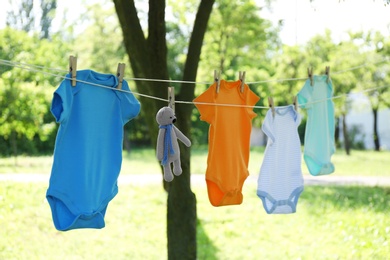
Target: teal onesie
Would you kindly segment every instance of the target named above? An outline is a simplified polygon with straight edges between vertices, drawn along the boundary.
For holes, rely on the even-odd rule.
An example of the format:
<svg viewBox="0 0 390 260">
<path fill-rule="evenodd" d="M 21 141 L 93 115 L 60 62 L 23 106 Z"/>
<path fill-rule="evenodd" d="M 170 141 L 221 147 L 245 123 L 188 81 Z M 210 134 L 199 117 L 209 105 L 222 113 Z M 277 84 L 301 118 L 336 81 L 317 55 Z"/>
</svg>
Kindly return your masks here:
<svg viewBox="0 0 390 260">
<path fill-rule="evenodd" d="M 320 175 L 325 175 L 333 173 L 335 169 L 331 161 L 331 157 L 335 150 L 334 136 L 335 132 L 334 106 L 333 101 L 330 99 L 333 95 L 333 89 L 331 79 L 326 82 L 327 76 L 325 75 L 315 75 L 313 78 L 313 86 L 311 86 L 309 78 L 305 83 L 303 87 L 298 94 L 298 100 L 300 107 L 307 110 L 308 117 L 307 119 L 304 143 L 304 159 L 311 175 L 315 176 Z"/>
</svg>

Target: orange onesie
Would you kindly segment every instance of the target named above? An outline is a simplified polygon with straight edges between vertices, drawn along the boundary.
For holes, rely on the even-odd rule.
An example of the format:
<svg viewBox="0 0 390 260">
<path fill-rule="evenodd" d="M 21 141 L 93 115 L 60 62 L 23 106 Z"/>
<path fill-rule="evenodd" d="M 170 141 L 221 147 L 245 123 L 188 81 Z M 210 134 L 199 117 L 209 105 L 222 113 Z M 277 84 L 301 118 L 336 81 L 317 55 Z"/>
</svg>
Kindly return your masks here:
<svg viewBox="0 0 390 260">
<path fill-rule="evenodd" d="M 219 206 L 241 204 L 243 199 L 242 188 L 244 182 L 249 174 L 248 168 L 250 145 L 250 136 L 252 125 L 252 120 L 256 115 L 251 107 L 238 107 L 202 104 L 195 104 L 201 114 L 200 119 L 210 124 L 209 133 L 209 150 L 207 163 L 206 178 L 209 200 L 213 206 Z M 254 106 L 260 98 L 245 85 L 243 94 L 240 89 L 241 85 L 241 80 L 231 82 L 220 80 L 220 86 L 219 93 L 216 92 L 216 83 L 212 84 L 208 89 L 194 100 L 194 102 L 205 103 L 230 104 L 237 105 Z"/>
</svg>

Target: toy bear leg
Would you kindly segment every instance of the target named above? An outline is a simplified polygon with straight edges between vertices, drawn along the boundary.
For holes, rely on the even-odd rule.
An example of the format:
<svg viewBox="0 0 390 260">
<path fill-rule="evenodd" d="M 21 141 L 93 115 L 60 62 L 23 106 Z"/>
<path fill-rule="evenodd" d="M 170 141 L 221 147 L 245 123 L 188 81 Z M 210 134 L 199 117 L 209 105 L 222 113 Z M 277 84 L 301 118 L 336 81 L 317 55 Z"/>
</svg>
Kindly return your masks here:
<svg viewBox="0 0 390 260">
<path fill-rule="evenodd" d="M 173 173 L 177 176 L 181 175 L 182 173 L 181 163 L 180 159 L 176 159 L 178 160 L 173 161 Z"/>
<path fill-rule="evenodd" d="M 164 173 L 164 177 L 165 181 L 170 182 L 172 181 L 174 177 L 171 170 L 171 166 L 169 162 L 167 163 L 163 166 Z"/>
</svg>

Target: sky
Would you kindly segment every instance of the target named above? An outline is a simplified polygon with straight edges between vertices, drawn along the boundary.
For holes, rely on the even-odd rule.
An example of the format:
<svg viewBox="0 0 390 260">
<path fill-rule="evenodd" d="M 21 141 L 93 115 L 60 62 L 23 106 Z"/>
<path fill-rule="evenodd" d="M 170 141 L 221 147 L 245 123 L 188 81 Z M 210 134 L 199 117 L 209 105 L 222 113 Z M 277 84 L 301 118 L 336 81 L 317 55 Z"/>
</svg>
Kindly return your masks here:
<svg viewBox="0 0 390 260">
<path fill-rule="evenodd" d="M 303 44 L 316 34 L 322 34 L 326 28 L 331 29 L 333 40 L 338 41 L 345 39 L 348 31 L 371 30 L 379 30 L 385 35 L 390 35 L 390 6 L 384 6 L 383 0 L 313 0 L 311 3 L 310 0 L 274 0 L 272 3 L 272 13 L 265 9 L 261 12 L 262 16 L 276 23 L 280 20 L 283 20 L 284 27 L 280 35 L 283 43 L 291 45 L 299 44 Z M 68 13 L 70 19 L 77 19 L 78 15 L 85 10 L 77 7 L 81 1 L 77 0 L 59 1 L 58 6 L 57 13 L 59 17 L 53 23 L 58 26 L 64 12 L 65 8 L 72 11 Z M 0 29 L 5 26 L 6 11 L 9 7 L 8 0 L 2 0 L 3 4 L 0 13 Z M 84 0 L 85 2 L 92 3 L 100 2 L 103 0 Z M 261 5 L 265 0 L 254 0 Z"/>
<path fill-rule="evenodd" d="M 291 45 L 297 44 L 302 44 L 306 42 L 315 35 L 323 33 L 325 29 L 331 29 L 333 40 L 338 41 L 345 39 L 348 31 L 359 31 L 376 30 L 380 31 L 385 35 L 390 35 L 390 6 L 384 6 L 383 0 L 314 0 L 311 2 L 308 0 L 277 0 L 272 3 L 273 9 L 272 13 L 263 12 L 265 18 L 275 22 L 279 20 L 284 20 L 284 28 L 280 35 L 283 43 Z"/>
</svg>

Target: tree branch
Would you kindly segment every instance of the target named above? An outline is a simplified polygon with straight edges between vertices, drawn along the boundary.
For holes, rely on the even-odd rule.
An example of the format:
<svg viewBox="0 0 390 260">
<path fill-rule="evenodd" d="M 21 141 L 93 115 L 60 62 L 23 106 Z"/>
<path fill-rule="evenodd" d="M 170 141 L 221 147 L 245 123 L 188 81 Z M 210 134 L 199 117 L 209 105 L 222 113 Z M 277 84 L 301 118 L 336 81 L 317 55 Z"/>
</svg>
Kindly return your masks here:
<svg viewBox="0 0 390 260">
<path fill-rule="evenodd" d="M 167 64 L 167 49 L 166 38 L 165 15 L 165 0 L 154 0 L 149 2 L 149 14 L 148 23 L 149 27 L 148 44 L 150 52 L 150 57 L 151 65 L 153 73 L 153 77 L 163 79 L 168 79 L 168 70 L 161 70 L 160 64 Z"/>
<path fill-rule="evenodd" d="M 212 9 L 215 0 L 202 0 L 199 6 L 190 40 L 183 75 L 183 80 L 188 81 L 195 81 L 197 73 L 199 61 L 200 61 L 201 50 L 205 33 L 207 29 L 208 22 Z M 189 101 L 193 99 L 194 95 L 195 84 L 185 84 L 185 87 L 183 84 L 180 92 L 178 96 L 179 99 Z"/>
<path fill-rule="evenodd" d="M 383 102 L 389 109 L 390 107 L 390 102 L 386 101 L 382 96 L 379 96 L 379 101 Z"/>
<path fill-rule="evenodd" d="M 134 74 L 138 77 L 145 77 L 144 73 L 143 73 L 148 66 L 146 56 L 148 52 L 145 37 L 138 17 L 136 8 L 133 0 L 113 0 L 120 24 L 122 29 L 124 42 L 126 50 L 129 55 L 130 60 Z"/>
</svg>

